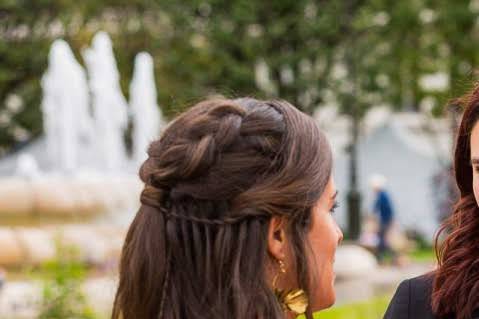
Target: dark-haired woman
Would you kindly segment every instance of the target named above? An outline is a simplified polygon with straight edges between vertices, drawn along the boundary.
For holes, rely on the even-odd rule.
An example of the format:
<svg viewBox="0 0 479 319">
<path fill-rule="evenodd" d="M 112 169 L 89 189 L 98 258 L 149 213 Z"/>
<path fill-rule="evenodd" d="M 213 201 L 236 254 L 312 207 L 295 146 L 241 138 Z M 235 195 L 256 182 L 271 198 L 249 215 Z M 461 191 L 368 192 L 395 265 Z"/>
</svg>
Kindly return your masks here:
<svg viewBox="0 0 479 319">
<path fill-rule="evenodd" d="M 145 184 L 141 197 L 141 206 L 129 229 L 123 249 L 120 267 L 120 279 L 113 310 L 112 319 L 194 319 L 198 318 L 221 319 L 263 319 L 292 318 L 302 313 L 312 319 L 312 313 L 330 306 L 335 302 L 333 262 L 336 248 L 343 236 L 331 214 L 336 206 L 336 192 L 331 172 L 332 158 L 329 144 L 312 119 L 284 101 L 263 101 L 247 98 L 233 100 L 221 99 L 203 101 L 176 118 L 166 129 L 158 141 L 153 142 L 148 150 L 149 157 L 141 167 L 140 176 Z"/>
<path fill-rule="evenodd" d="M 479 318 L 479 171 L 479 85 L 474 90 L 460 100 L 466 106 L 459 129 L 456 142 L 454 165 L 455 178 L 460 192 L 460 197 L 451 216 L 441 227 L 436 238 L 436 248 L 438 260 L 438 268 L 433 272 L 420 277 L 404 281 L 399 286 L 393 298 L 385 315 L 384 319 L 427 319 L 431 318 L 464 319 Z M 438 238 L 445 230 L 449 230 L 447 236 L 442 244 L 438 246 Z"/>
</svg>

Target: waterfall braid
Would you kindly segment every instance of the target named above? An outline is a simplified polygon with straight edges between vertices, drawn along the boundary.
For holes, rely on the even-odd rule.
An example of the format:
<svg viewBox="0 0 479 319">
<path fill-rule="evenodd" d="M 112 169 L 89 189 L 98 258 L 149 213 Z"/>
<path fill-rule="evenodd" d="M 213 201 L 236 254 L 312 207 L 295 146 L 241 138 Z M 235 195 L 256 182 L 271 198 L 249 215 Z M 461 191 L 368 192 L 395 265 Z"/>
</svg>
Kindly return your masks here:
<svg viewBox="0 0 479 319">
<path fill-rule="evenodd" d="M 267 251 L 267 232 L 271 216 L 285 216 L 288 221 L 288 236 L 295 262 L 298 282 L 308 294 L 312 280 L 308 267 L 308 251 L 307 235 L 310 225 L 312 208 L 324 190 L 331 173 L 331 153 L 328 143 L 312 119 L 284 101 L 261 101 L 249 98 L 232 100 L 222 99 L 204 101 L 189 109 L 170 124 L 159 139 L 151 144 L 148 151 L 149 157 L 141 167 L 140 176 L 145 185 L 141 197 L 141 206 L 129 229 L 123 248 L 120 266 L 120 281 L 115 300 L 112 318 L 136 319 L 165 318 L 169 319 L 224 318 L 242 319 L 261 318 L 285 318 L 266 278 L 266 266 L 271 261 Z M 313 318 L 309 310 L 306 317 Z"/>
</svg>

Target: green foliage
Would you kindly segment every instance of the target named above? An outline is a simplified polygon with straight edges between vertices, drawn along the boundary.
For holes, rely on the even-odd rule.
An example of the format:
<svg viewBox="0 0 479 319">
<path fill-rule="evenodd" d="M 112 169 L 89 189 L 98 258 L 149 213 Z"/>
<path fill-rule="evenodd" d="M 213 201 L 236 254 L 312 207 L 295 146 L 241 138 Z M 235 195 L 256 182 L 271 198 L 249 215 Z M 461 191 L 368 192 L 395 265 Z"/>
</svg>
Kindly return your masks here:
<svg viewBox="0 0 479 319">
<path fill-rule="evenodd" d="M 85 278 L 86 272 L 85 266 L 76 258 L 76 254 L 73 249 L 61 248 L 59 258 L 45 263 L 38 271 L 36 276 L 39 277 L 42 284 L 42 302 L 38 319 L 62 319 L 66 318 L 75 319 L 96 319 L 94 313 L 86 304 L 86 300 L 80 289 L 82 283 Z"/>
<path fill-rule="evenodd" d="M 127 96 L 135 54 L 144 49 L 154 55 L 159 104 L 167 116 L 172 116 L 188 105 L 209 94 L 269 96 L 285 98 L 309 114 L 321 104 L 339 102 L 344 113 L 358 107 L 363 114 L 371 105 L 386 104 L 396 109 L 418 109 L 425 97 L 433 102 L 434 114 L 440 115 L 448 99 L 461 94 L 471 87 L 472 71 L 478 64 L 479 27 L 476 22 L 479 9 L 478 1 L 418 0 L 391 1 L 387 0 L 320 1 L 302 0 L 261 1 L 257 0 L 188 0 L 184 1 L 114 0 L 29 0 L 19 1 L 1 0 L 0 6 L 0 152 L 16 147 L 40 134 L 42 125 L 40 107 L 41 98 L 40 79 L 46 69 L 49 46 L 55 38 L 61 37 L 67 40 L 82 63 L 81 50 L 88 46 L 95 31 L 104 30 L 111 34 L 121 76 L 121 87 Z M 444 90 L 426 89 L 420 86 L 421 76 L 441 71 L 449 77 L 449 87 Z M 257 84 L 255 71 L 262 62 L 268 66 L 270 81 L 266 84 Z M 6 104 L 12 94 L 20 96 L 23 104 L 20 109 L 10 110 Z"/>
</svg>

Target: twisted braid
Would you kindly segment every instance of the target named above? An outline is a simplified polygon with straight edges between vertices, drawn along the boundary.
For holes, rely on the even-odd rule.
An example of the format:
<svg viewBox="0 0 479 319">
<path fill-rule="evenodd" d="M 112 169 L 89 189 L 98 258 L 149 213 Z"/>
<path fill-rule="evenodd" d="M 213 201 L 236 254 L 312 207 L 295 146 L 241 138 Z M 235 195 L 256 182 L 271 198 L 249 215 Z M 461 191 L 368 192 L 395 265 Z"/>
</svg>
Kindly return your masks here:
<svg viewBox="0 0 479 319">
<path fill-rule="evenodd" d="M 166 216 L 193 222 L 208 225 L 220 226 L 227 225 L 235 224 L 249 218 L 268 217 L 264 214 L 252 215 L 228 217 L 228 216 L 221 219 L 211 219 L 203 218 L 192 216 L 188 216 L 181 214 L 171 212 Z"/>
<path fill-rule="evenodd" d="M 206 225 L 219 226 L 230 225 L 238 223 L 247 219 L 256 218 L 266 218 L 269 216 L 267 214 L 258 212 L 254 210 L 247 211 L 247 209 L 242 211 L 241 214 L 234 216 L 226 216 L 219 219 L 203 218 L 195 216 L 191 216 L 175 212 L 175 211 L 153 203 L 153 201 L 149 198 L 144 198 L 142 195 L 142 201 L 144 205 L 150 206 L 156 208 L 160 212 L 165 215 L 166 218 L 169 219 L 173 218 Z"/>
<path fill-rule="evenodd" d="M 176 130 L 176 141 L 171 141 L 166 138 L 152 144 L 148 151 L 149 157 L 142 166 L 140 170 L 140 176 L 145 185 L 140 199 L 142 204 L 155 207 L 169 218 L 181 219 L 203 224 L 219 226 L 227 224 L 234 224 L 248 218 L 269 216 L 265 211 L 259 211 L 243 207 L 240 211 L 230 212 L 232 215 L 216 218 L 187 215 L 170 210 L 173 205 L 196 189 L 195 198 L 212 199 L 218 193 L 202 194 L 200 184 L 208 179 L 208 173 L 216 180 L 221 170 L 214 170 L 213 166 L 220 160 L 235 161 L 227 154 L 233 152 L 237 159 L 240 152 L 248 156 L 254 156 L 250 167 L 261 166 L 255 172 L 261 169 L 265 172 L 271 165 L 272 161 L 276 155 L 284 125 L 279 126 L 273 122 L 274 118 L 268 123 L 267 118 L 260 112 L 265 112 L 265 108 L 269 108 L 267 116 L 274 112 L 280 116 L 279 111 L 268 105 L 259 110 L 250 110 L 234 102 L 219 101 L 211 106 L 208 111 L 199 114 L 182 130 Z M 182 117 L 176 120 L 177 126 L 181 127 Z"/>
</svg>

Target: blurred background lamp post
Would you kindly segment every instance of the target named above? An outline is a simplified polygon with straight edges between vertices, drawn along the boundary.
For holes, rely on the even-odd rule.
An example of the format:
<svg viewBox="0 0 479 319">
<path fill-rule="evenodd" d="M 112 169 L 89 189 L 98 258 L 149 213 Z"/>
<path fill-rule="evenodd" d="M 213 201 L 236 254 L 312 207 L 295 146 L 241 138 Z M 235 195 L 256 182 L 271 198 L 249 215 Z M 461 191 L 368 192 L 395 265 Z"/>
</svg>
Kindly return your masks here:
<svg viewBox="0 0 479 319">
<path fill-rule="evenodd" d="M 361 230 L 361 216 L 360 212 L 361 202 L 361 195 L 358 188 L 358 178 L 357 173 L 358 155 L 359 117 L 359 106 L 357 98 L 357 83 L 355 65 L 356 61 L 354 41 L 354 35 L 351 39 L 351 45 L 346 54 L 346 61 L 348 72 L 352 85 L 351 93 L 347 95 L 346 102 L 350 105 L 346 106 L 350 113 L 352 123 L 351 124 L 349 152 L 349 187 L 347 195 L 347 220 L 348 224 L 347 229 L 347 237 L 351 240 L 356 240 L 359 238 Z"/>
</svg>

